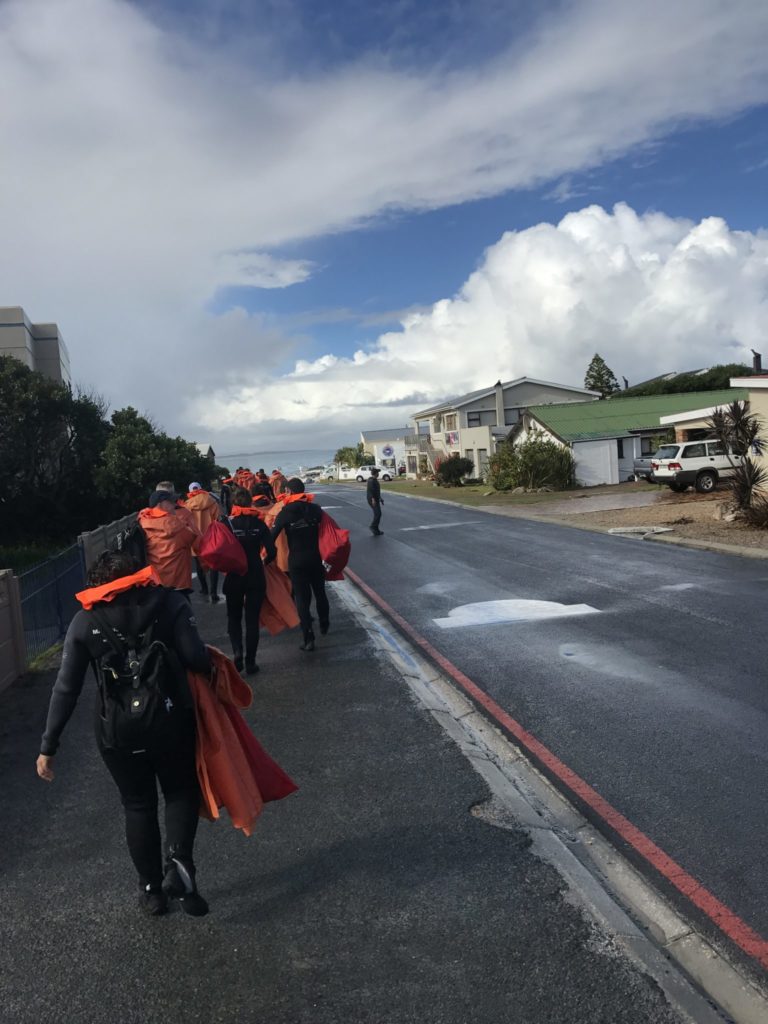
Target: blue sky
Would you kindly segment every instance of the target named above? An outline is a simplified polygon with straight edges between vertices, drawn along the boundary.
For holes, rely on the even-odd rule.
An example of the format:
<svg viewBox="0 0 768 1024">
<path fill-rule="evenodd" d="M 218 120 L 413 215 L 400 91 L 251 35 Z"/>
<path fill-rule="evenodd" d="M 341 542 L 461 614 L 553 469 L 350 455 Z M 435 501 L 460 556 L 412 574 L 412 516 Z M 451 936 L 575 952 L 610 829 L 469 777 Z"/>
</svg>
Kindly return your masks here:
<svg viewBox="0 0 768 1024">
<path fill-rule="evenodd" d="M 308 440 L 337 445 L 367 430 L 402 422 L 421 405 L 504 378 L 528 375 L 579 385 L 591 354 L 599 350 L 616 373 L 637 381 L 655 373 L 745 357 L 768 336 L 768 241 L 764 199 L 768 192 L 768 19 L 764 0 L 560 0 L 476 0 L 467 2 L 273 0 L 6 0 L 0 6 L 0 89 L 14 100 L 0 109 L 0 132 L 14 140 L 14 161 L 0 191 L 5 246 L 0 251 L 1 304 L 24 305 L 33 321 L 57 320 L 70 350 L 76 380 L 116 406 L 135 404 L 171 430 L 230 449 L 304 448 Z"/>
<path fill-rule="evenodd" d="M 317 268 L 308 280 L 284 289 L 222 288 L 211 305 L 218 312 L 238 305 L 252 312 L 261 312 L 306 335 L 304 351 L 309 359 L 329 350 L 345 355 L 376 340 L 383 330 L 396 326 L 403 311 L 423 307 L 455 293 L 503 232 L 522 230 L 542 221 L 557 222 L 567 212 L 595 202 L 607 208 L 625 200 L 638 211 L 655 210 L 696 221 L 712 216 L 723 217 L 732 229 L 752 231 L 765 226 L 768 191 L 768 107 L 762 106 L 719 122 L 679 126 L 655 142 L 587 172 L 564 176 L 539 188 L 517 191 L 425 212 L 389 212 L 361 228 L 281 247 L 276 253 L 289 258 L 310 260 Z"/>
</svg>

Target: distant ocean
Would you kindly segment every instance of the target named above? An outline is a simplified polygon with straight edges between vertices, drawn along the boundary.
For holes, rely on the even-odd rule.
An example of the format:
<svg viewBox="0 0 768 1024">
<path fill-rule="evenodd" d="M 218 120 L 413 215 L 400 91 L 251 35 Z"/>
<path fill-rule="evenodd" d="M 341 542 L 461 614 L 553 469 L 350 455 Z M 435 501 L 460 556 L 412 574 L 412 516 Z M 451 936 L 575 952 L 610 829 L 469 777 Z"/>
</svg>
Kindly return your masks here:
<svg viewBox="0 0 768 1024">
<path fill-rule="evenodd" d="M 248 467 L 254 472 L 262 468 L 269 475 L 273 469 L 279 469 L 287 476 L 295 475 L 301 470 L 328 464 L 332 459 L 334 452 L 324 449 L 310 449 L 293 451 L 263 451 L 216 454 L 216 463 L 234 472 L 238 466 Z"/>
</svg>

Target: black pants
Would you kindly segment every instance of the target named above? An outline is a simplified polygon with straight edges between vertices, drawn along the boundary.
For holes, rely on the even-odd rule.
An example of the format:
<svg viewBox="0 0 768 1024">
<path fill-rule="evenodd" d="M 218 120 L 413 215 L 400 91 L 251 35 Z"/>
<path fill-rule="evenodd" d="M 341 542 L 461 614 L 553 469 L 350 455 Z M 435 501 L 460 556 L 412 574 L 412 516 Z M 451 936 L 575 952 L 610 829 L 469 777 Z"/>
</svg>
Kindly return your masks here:
<svg viewBox="0 0 768 1024">
<path fill-rule="evenodd" d="M 243 615 L 245 619 L 245 659 L 248 663 L 255 661 L 259 643 L 259 617 L 265 594 L 265 584 L 263 580 L 255 587 L 249 586 L 247 580 L 233 575 L 227 575 L 224 590 L 226 600 L 228 632 L 234 655 L 241 658 L 243 654 Z"/>
<path fill-rule="evenodd" d="M 381 504 L 379 502 L 370 505 L 373 513 L 373 517 L 370 528 L 374 533 L 378 531 L 382 513 L 381 508 Z"/>
<path fill-rule="evenodd" d="M 176 728 L 169 730 L 167 741 L 140 753 L 130 753 L 106 749 L 99 743 L 101 755 L 119 790 L 125 814 L 125 829 L 128 848 L 142 887 L 160 885 L 164 874 L 161 837 L 158 816 L 158 781 L 162 790 L 165 802 L 166 854 L 173 852 L 186 860 L 192 861 L 200 802 L 200 793 L 195 763 L 195 721 L 193 711 L 181 711 Z"/>
<path fill-rule="evenodd" d="M 198 579 L 202 593 L 208 596 L 209 590 L 209 575 L 210 577 L 210 593 L 216 596 L 218 589 L 219 572 L 217 571 L 204 569 L 202 564 L 196 556 L 194 560 Z"/>
<path fill-rule="evenodd" d="M 305 637 L 312 631 L 311 601 L 314 594 L 317 614 L 321 628 L 327 626 L 329 622 L 329 604 L 325 589 L 325 573 L 323 567 L 319 566 L 309 568 L 290 568 L 290 577 L 293 589 L 293 594 L 302 629 Z"/>
</svg>

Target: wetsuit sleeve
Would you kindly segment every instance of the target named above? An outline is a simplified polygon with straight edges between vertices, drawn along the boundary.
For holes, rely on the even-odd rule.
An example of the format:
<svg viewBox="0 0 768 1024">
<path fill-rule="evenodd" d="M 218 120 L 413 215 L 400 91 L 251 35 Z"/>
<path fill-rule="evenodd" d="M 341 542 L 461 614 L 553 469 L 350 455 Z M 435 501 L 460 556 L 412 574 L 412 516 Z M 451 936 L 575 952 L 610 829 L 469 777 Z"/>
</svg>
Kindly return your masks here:
<svg viewBox="0 0 768 1024">
<path fill-rule="evenodd" d="M 207 648 L 199 634 L 193 612 L 188 602 L 183 597 L 179 597 L 180 606 L 173 619 L 173 647 L 184 667 L 198 673 L 206 675 L 210 673 L 211 667 L 210 655 Z"/>
<path fill-rule="evenodd" d="M 264 523 L 259 523 L 262 528 L 261 539 L 263 546 L 268 554 L 264 564 L 270 564 L 277 556 L 277 551 L 273 535 Z"/>
<path fill-rule="evenodd" d="M 42 739 L 40 750 L 42 754 L 53 756 L 58 749 L 60 737 L 77 704 L 91 660 L 91 655 L 85 643 L 88 627 L 88 617 L 80 611 L 75 617 L 68 628 L 64 643 L 60 667 L 50 699 L 45 730 Z"/>
</svg>

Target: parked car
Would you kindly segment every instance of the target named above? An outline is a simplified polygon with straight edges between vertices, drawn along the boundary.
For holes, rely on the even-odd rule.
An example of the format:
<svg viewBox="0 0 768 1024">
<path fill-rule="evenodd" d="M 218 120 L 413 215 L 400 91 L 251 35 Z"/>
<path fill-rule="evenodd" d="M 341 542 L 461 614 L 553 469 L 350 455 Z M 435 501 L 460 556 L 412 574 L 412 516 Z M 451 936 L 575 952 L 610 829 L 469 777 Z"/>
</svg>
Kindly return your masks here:
<svg viewBox="0 0 768 1024">
<path fill-rule="evenodd" d="M 666 483 L 672 490 L 680 492 L 693 485 L 701 493 L 711 492 L 716 488 L 719 481 L 733 476 L 735 469 L 741 462 L 741 456 L 726 451 L 721 443 L 713 438 L 705 440 L 666 444 L 661 446 L 653 457 L 651 465 L 654 480 L 659 483 Z"/>
<path fill-rule="evenodd" d="M 653 477 L 652 462 L 655 456 L 648 455 L 639 457 L 634 459 L 633 468 L 633 472 L 635 479 L 644 479 L 653 482 Z"/>
<path fill-rule="evenodd" d="M 352 467 L 343 465 L 338 467 L 338 471 L 333 478 L 339 480 L 355 480 L 359 482 L 367 481 L 370 478 L 372 466 Z M 388 482 L 395 478 L 394 470 L 384 467 L 379 466 L 379 479 Z"/>
</svg>

